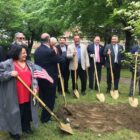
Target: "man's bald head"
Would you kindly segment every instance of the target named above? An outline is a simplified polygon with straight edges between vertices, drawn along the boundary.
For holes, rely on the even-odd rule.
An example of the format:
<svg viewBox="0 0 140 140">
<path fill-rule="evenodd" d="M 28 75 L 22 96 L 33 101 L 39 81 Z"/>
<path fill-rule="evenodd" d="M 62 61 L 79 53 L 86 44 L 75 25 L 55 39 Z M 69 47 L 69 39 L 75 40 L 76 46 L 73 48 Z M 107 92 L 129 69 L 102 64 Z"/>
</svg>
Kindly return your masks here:
<svg viewBox="0 0 140 140">
<path fill-rule="evenodd" d="M 50 35 L 47 33 L 43 33 L 41 36 L 41 42 L 44 43 L 49 43 L 50 41 Z"/>
</svg>

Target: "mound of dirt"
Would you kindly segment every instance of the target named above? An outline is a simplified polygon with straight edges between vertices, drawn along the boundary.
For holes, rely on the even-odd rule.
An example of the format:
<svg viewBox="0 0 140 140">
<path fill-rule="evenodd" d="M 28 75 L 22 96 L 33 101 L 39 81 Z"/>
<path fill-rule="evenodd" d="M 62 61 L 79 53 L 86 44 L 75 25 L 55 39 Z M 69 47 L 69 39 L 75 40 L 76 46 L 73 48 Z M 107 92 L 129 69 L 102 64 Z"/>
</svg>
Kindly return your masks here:
<svg viewBox="0 0 140 140">
<path fill-rule="evenodd" d="M 133 108 L 128 105 L 124 104 L 117 105 L 101 104 L 70 104 L 66 107 L 62 106 L 58 111 L 58 113 L 57 113 L 59 117 L 64 119 L 65 121 L 70 122 L 71 126 L 76 129 L 78 129 L 81 131 L 88 129 L 92 130 L 94 132 L 110 132 L 118 130 L 122 128 L 126 128 L 131 130 L 140 132 L 140 108 Z"/>
</svg>

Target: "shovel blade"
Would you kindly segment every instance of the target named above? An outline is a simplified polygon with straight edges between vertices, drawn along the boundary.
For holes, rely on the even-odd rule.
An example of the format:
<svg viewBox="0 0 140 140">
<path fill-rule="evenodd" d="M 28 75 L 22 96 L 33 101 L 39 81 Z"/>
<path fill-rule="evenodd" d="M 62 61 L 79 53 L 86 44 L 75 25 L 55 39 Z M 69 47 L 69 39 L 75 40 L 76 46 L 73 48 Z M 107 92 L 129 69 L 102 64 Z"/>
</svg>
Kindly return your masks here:
<svg viewBox="0 0 140 140">
<path fill-rule="evenodd" d="M 72 129 L 70 125 L 71 124 L 65 124 L 61 122 L 59 126 L 62 131 L 72 135 L 73 134 L 74 134 Z"/>
<path fill-rule="evenodd" d="M 98 93 L 97 92 L 96 97 L 100 102 L 105 102 L 105 97 L 103 93 Z"/>
<path fill-rule="evenodd" d="M 74 92 L 75 97 L 78 99 L 80 98 L 80 95 L 77 89 L 75 89 Z"/>
<path fill-rule="evenodd" d="M 117 98 L 118 100 L 119 96 L 118 90 L 111 90 L 110 93 L 112 98 L 116 100 Z"/>
<path fill-rule="evenodd" d="M 131 106 L 136 108 L 138 105 L 138 99 L 137 98 L 129 97 L 129 103 Z"/>
</svg>

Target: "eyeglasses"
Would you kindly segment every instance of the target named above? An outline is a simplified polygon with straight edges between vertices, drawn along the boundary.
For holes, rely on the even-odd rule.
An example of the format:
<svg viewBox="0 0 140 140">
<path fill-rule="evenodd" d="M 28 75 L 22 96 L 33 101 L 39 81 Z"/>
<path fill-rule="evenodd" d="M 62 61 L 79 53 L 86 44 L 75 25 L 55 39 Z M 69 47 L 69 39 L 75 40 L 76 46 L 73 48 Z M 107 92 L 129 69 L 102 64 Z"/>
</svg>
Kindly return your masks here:
<svg viewBox="0 0 140 140">
<path fill-rule="evenodd" d="M 17 37 L 17 39 L 24 40 L 26 38 L 22 37 Z"/>
</svg>

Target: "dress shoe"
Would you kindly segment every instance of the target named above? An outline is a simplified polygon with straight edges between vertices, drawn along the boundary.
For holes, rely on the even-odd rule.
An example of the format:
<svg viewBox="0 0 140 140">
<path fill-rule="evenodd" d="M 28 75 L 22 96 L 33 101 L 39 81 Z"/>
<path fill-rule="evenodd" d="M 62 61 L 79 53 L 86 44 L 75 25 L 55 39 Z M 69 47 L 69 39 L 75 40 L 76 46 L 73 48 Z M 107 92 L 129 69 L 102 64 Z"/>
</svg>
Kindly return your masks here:
<svg viewBox="0 0 140 140">
<path fill-rule="evenodd" d="M 15 134 L 9 133 L 10 137 L 14 140 L 20 140 L 20 135 L 19 134 Z"/>
<path fill-rule="evenodd" d="M 85 92 L 81 92 L 81 93 L 83 96 L 87 94 Z"/>
</svg>

